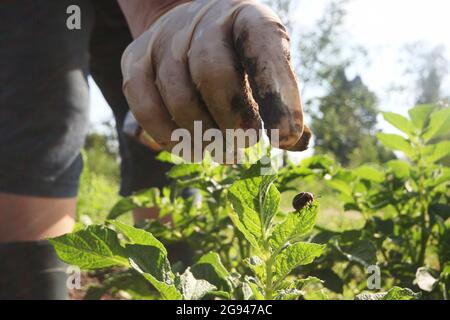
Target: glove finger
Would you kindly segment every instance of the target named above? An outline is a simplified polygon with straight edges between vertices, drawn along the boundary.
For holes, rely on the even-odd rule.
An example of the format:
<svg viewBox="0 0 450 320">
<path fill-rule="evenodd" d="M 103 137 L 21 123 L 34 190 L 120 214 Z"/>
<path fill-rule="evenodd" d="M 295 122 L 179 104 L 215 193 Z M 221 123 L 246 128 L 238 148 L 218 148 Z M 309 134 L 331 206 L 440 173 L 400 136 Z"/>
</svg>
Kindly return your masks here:
<svg viewBox="0 0 450 320">
<path fill-rule="evenodd" d="M 256 104 L 252 97 L 251 90 L 244 71 L 233 49 L 233 39 L 231 35 L 232 24 L 223 17 L 220 6 L 216 5 L 204 15 L 196 27 L 192 39 L 188 57 L 191 76 L 210 113 L 219 127 L 224 133 L 226 129 L 255 129 L 256 134 L 261 128 L 261 121 Z M 258 141 L 248 141 L 250 145 Z"/>
<path fill-rule="evenodd" d="M 123 90 L 131 110 L 137 120 L 146 132 L 164 149 L 169 150 L 176 144 L 171 139 L 172 134 L 178 127 L 167 109 L 155 84 L 155 77 L 152 66 L 151 55 L 146 54 L 148 39 L 153 33 L 146 33 L 132 43 L 126 50 L 122 58 Z"/>
<path fill-rule="evenodd" d="M 304 140 L 311 136 L 309 131 L 302 139 L 304 129 L 302 105 L 297 81 L 291 63 L 289 37 L 279 18 L 268 8 L 253 1 L 244 1 L 236 11 L 233 29 L 233 34 L 236 51 L 249 76 L 250 82 L 254 97 L 259 106 L 259 112 L 263 120 L 266 129 L 279 129 L 278 147 L 295 151 L 301 151 L 307 144 Z"/>
<path fill-rule="evenodd" d="M 175 13 L 170 21 L 166 24 L 171 26 L 165 30 L 162 30 L 155 46 L 153 55 L 154 57 L 156 72 L 156 85 L 166 106 L 172 117 L 179 127 L 188 129 L 192 134 L 194 131 L 194 121 L 201 121 L 203 131 L 217 126 L 201 98 L 191 78 L 188 64 L 187 53 L 191 36 L 191 31 L 187 28 L 182 16 L 178 17 Z"/>
</svg>

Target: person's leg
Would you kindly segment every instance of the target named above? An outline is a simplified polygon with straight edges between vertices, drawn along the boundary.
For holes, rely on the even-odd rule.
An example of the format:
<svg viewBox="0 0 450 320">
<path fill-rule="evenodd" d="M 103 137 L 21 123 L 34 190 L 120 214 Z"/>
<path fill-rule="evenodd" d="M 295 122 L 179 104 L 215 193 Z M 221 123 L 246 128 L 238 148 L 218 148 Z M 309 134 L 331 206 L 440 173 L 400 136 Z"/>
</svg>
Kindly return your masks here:
<svg viewBox="0 0 450 320">
<path fill-rule="evenodd" d="M 74 225 L 74 217 L 76 205 L 76 198 L 63 198 L 59 199 L 39 197 L 33 197 L 2 193 L 0 193 L 0 243 L 41 240 L 62 235 L 71 231 Z"/>
<path fill-rule="evenodd" d="M 0 132 L 0 223 L 0 299 L 62 299 L 67 292 L 65 268 L 56 256 L 50 244 L 44 239 L 70 232 L 74 223 L 76 197 L 82 162 L 79 152 L 87 132 L 88 98 L 87 76 L 88 72 L 88 48 L 91 18 L 88 0 L 68 1 L 22 0 L 3 3 L 0 12 Z M 82 30 L 67 30 L 67 7 L 73 4 L 79 5 L 82 11 Z"/>
</svg>

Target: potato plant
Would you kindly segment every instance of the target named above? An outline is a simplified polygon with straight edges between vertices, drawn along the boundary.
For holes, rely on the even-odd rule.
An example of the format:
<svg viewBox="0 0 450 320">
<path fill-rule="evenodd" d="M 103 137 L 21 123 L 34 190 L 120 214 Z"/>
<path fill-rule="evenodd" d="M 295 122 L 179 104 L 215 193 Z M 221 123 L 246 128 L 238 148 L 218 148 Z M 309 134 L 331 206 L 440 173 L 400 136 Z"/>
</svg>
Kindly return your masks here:
<svg viewBox="0 0 450 320">
<path fill-rule="evenodd" d="M 133 299 L 323 299 L 339 297 L 348 286 L 357 294 L 367 290 L 367 268 L 377 265 L 381 271 L 381 291 L 356 295 L 355 299 L 384 299 L 449 298 L 449 213 L 448 198 L 449 168 L 439 162 L 449 154 L 449 142 L 442 138 L 449 132 L 449 109 L 439 109 L 433 106 L 418 106 L 410 111 L 410 119 L 391 113 L 384 113 L 385 119 L 405 134 L 401 135 L 379 133 L 378 138 L 386 147 L 400 151 L 405 155 L 381 165 L 368 164 L 352 169 L 343 168 L 329 157 L 319 155 L 304 160 L 298 165 L 291 163 L 276 169 L 267 160 L 232 166 L 220 166 L 207 157 L 200 163 L 187 163 L 162 152 L 158 159 L 176 163 L 167 174 L 173 183 L 162 190 L 148 189 L 121 200 L 111 209 L 107 221 L 101 225 L 91 225 L 74 233 L 51 240 L 59 256 L 66 262 L 87 270 L 115 268 L 100 286 L 89 288 L 86 299 L 98 299 L 107 291 L 125 291 Z M 309 192 L 301 192 L 293 200 L 293 211 L 280 210 L 280 194 L 287 191 L 307 191 L 298 189 L 304 179 L 322 180 L 339 193 L 345 209 L 361 212 L 366 222 L 362 228 L 344 231 L 328 230 L 315 225 L 319 204 Z M 133 227 L 120 222 L 118 218 L 134 208 L 159 207 L 162 217 L 171 216 L 171 223 L 163 223 L 159 220 L 150 220 Z M 175 252 L 173 245 L 181 242 L 185 244 L 191 259 L 185 259 Z M 414 285 L 423 292 L 418 295 L 410 290 Z M 197 193 L 186 195 L 186 188 L 196 189 Z"/>
<path fill-rule="evenodd" d="M 450 155 L 450 142 L 444 138 L 450 130 L 450 108 L 441 109 L 430 105 L 421 105 L 409 110 L 409 118 L 393 113 L 383 113 L 385 120 L 400 130 L 402 134 L 391 134 L 381 133 L 377 135 L 380 142 L 388 148 L 402 153 L 399 159 L 392 160 L 382 165 L 369 164 L 353 169 L 347 169 L 336 167 L 329 172 L 327 184 L 339 192 L 346 211 L 359 211 L 364 216 L 365 224 L 363 228 L 339 233 L 324 230 L 316 237 L 328 240 L 329 246 L 320 265 L 315 266 L 316 270 L 327 271 L 328 284 L 337 291 L 342 290 L 342 285 L 355 276 L 350 269 L 356 265 L 364 271 L 369 265 L 378 264 L 381 270 L 385 286 L 387 283 L 410 287 L 415 286 L 423 290 L 423 297 L 447 299 L 450 292 L 450 212 L 448 187 L 450 179 L 450 169 L 439 161 Z M 337 261 L 349 260 L 346 270 L 339 276 L 329 272 Z"/>
<path fill-rule="evenodd" d="M 310 241 L 318 210 L 318 202 L 307 201 L 291 212 L 279 212 L 280 192 L 276 186 L 287 189 L 288 173 L 280 171 L 280 180 L 272 168 L 263 168 L 262 163 L 232 167 L 218 166 L 207 160 L 199 164 L 179 163 L 167 174 L 176 182 L 160 194 L 156 189 L 147 190 L 119 201 L 110 212 L 109 219 L 103 225 L 92 225 L 71 234 L 65 235 L 51 240 L 60 258 L 66 262 L 86 270 L 117 268 L 122 271 L 113 274 L 105 280 L 102 287 L 92 287 L 86 298 L 98 298 L 107 290 L 123 290 L 136 299 L 294 299 L 326 299 L 327 295 L 319 278 L 310 276 L 298 268 L 310 264 L 324 252 L 327 245 Z M 153 221 L 136 228 L 115 220 L 122 214 L 135 208 L 159 206 L 163 215 L 172 214 L 172 224 L 163 224 Z M 180 240 L 187 241 L 195 250 L 194 263 L 189 266 L 170 262 L 165 244 Z M 418 297 L 411 290 L 395 287 L 383 294 L 358 296 L 363 299 L 412 299 Z M 192 186 L 200 190 L 202 199 L 181 197 L 185 186 Z M 311 161 L 309 170 L 315 171 L 316 161 Z M 161 160 L 168 161 L 167 154 L 161 154 Z"/>
</svg>

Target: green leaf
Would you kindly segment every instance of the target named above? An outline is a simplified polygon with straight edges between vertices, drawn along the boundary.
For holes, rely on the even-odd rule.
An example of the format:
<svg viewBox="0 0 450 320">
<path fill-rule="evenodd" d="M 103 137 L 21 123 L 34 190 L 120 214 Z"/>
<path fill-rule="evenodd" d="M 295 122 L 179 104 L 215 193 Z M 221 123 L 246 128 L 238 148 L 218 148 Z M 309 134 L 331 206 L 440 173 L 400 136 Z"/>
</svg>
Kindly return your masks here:
<svg viewBox="0 0 450 320">
<path fill-rule="evenodd" d="M 245 263 L 256 276 L 257 278 L 261 279 L 265 278 L 266 274 L 265 266 L 264 262 L 261 258 L 257 256 L 253 256 L 244 260 Z"/>
<path fill-rule="evenodd" d="M 449 107 L 433 112 L 430 117 L 430 121 L 428 126 L 423 135 L 424 141 L 428 141 L 434 138 L 447 134 L 450 130 L 450 108 Z"/>
<path fill-rule="evenodd" d="M 391 169 L 394 174 L 397 178 L 404 178 L 409 177 L 411 169 L 411 167 L 406 161 L 398 160 L 391 160 L 386 163 L 386 164 L 389 169 Z"/>
<path fill-rule="evenodd" d="M 432 113 L 436 106 L 432 105 L 419 105 L 409 110 L 409 115 L 415 127 L 420 130 L 423 130 L 426 125 L 429 121 L 430 114 Z"/>
<path fill-rule="evenodd" d="M 193 275 L 198 279 L 203 279 L 207 281 L 215 286 L 219 289 L 227 292 L 231 291 L 232 287 L 231 283 L 229 280 L 230 275 L 226 268 L 223 265 L 218 254 L 214 252 L 211 252 L 204 255 L 192 266 L 191 270 Z"/>
<path fill-rule="evenodd" d="M 151 188 L 134 194 L 128 197 L 122 199 L 118 202 L 113 207 L 108 215 L 107 219 L 113 220 L 117 218 L 123 214 L 129 212 L 134 209 L 139 208 L 146 208 L 155 207 L 159 206 L 160 200 L 160 193 L 158 188 Z"/>
<path fill-rule="evenodd" d="M 377 293 L 362 293 L 355 296 L 355 300 L 384 300 L 382 299 L 386 296 L 386 292 L 381 292 Z"/>
<path fill-rule="evenodd" d="M 156 158 L 158 161 L 167 163 L 176 164 L 180 164 L 185 163 L 185 160 L 182 158 L 171 153 L 167 151 L 161 151 Z"/>
<path fill-rule="evenodd" d="M 411 290 L 407 288 L 393 287 L 387 293 L 383 300 L 414 300 L 419 298 L 420 297 L 420 293 L 416 293 Z"/>
<path fill-rule="evenodd" d="M 434 181 L 434 186 L 437 186 L 443 183 L 448 183 L 450 180 L 450 168 L 446 167 L 442 167 L 440 170 L 439 174 L 436 177 Z"/>
<path fill-rule="evenodd" d="M 314 155 L 314 156 L 306 158 L 307 159 L 302 160 L 301 165 L 303 167 L 307 167 L 311 169 L 317 169 L 329 171 L 336 165 L 335 161 L 330 157 L 326 155 Z"/>
<path fill-rule="evenodd" d="M 415 293 L 411 290 L 407 288 L 393 287 L 388 292 L 372 293 L 366 293 L 360 294 L 355 297 L 355 300 L 414 300 L 420 298 L 420 293 Z"/>
<path fill-rule="evenodd" d="M 322 280 L 323 286 L 330 290 L 335 292 L 341 294 L 344 292 L 344 286 L 345 284 L 343 279 L 334 271 L 330 268 L 325 268 L 323 269 L 315 270 L 314 269 L 313 274 Z"/>
<path fill-rule="evenodd" d="M 388 236 L 392 235 L 394 231 L 394 221 L 390 219 L 383 219 L 379 217 L 375 216 L 372 219 L 372 220 L 375 226 L 377 232 L 383 235 Z"/>
<path fill-rule="evenodd" d="M 450 275 L 450 262 L 448 262 L 443 266 L 441 274 L 444 276 L 449 277 Z"/>
<path fill-rule="evenodd" d="M 404 152 L 408 157 L 413 157 L 415 153 L 415 152 L 412 146 L 409 141 L 408 141 L 403 137 L 399 135 L 395 134 L 379 133 L 377 133 L 377 137 L 380 142 L 386 147 L 393 150 L 396 150 Z"/>
<path fill-rule="evenodd" d="M 260 212 L 260 216 L 263 226 L 264 230 L 268 230 L 271 224 L 273 218 L 278 212 L 280 201 L 280 193 L 275 186 L 274 183 L 277 177 L 276 175 L 265 175 L 261 177 L 261 183 L 259 187 L 259 202 L 257 208 Z"/>
<path fill-rule="evenodd" d="M 53 246 L 58 256 L 65 262 L 69 264 L 78 266 L 82 269 L 97 269 L 115 266 L 129 266 L 128 261 L 124 253 L 124 249 L 120 244 L 116 232 L 100 225 L 91 225 L 84 230 L 54 238 L 49 240 Z"/>
<path fill-rule="evenodd" d="M 352 242 L 349 244 L 342 244 L 338 242 L 340 241 L 335 242 L 336 247 L 349 261 L 353 261 L 359 263 L 364 266 L 372 265 L 376 263 L 376 252 L 377 252 L 376 248 L 372 242 L 368 240 L 357 240 Z"/>
<path fill-rule="evenodd" d="M 278 290 L 276 294 L 275 300 L 296 300 L 303 295 L 303 291 L 296 289 L 281 289 L 283 290 Z"/>
<path fill-rule="evenodd" d="M 155 288 L 161 295 L 164 300 L 178 300 L 182 299 L 182 294 L 177 289 L 175 285 L 175 278 L 173 274 L 166 253 L 156 246 L 151 246 L 132 244 L 126 245 L 126 252 L 130 259 L 131 267 L 143 275 Z"/>
<path fill-rule="evenodd" d="M 202 165 L 200 164 L 195 163 L 193 164 L 180 164 L 175 166 L 171 168 L 167 174 L 168 177 L 174 180 L 179 179 L 185 177 L 191 177 L 198 174 L 203 172 L 204 170 Z"/>
<path fill-rule="evenodd" d="M 450 154 L 450 141 L 443 141 L 436 144 L 426 146 L 424 150 L 424 153 L 427 161 L 433 163 L 445 157 Z"/>
<path fill-rule="evenodd" d="M 287 288 L 277 291 L 276 300 L 297 300 L 302 295 L 305 299 L 308 295 L 308 299 L 321 300 L 329 300 L 321 295 L 319 292 L 323 290 L 323 281 L 318 278 L 314 277 L 307 277 L 309 278 L 294 280 Z"/>
<path fill-rule="evenodd" d="M 382 112 L 383 116 L 385 120 L 398 129 L 403 132 L 410 136 L 414 135 L 415 128 L 414 127 L 413 123 L 405 117 L 399 114 L 391 112 Z"/>
<path fill-rule="evenodd" d="M 275 257 L 274 268 L 274 273 L 277 277 L 278 280 L 282 280 L 295 268 L 302 265 L 306 265 L 312 263 L 314 259 L 318 257 L 322 254 L 326 247 L 325 245 L 314 244 L 314 243 L 297 242 L 297 243 L 288 246 L 279 254 Z"/>
<path fill-rule="evenodd" d="M 385 181 L 385 177 L 384 172 L 372 166 L 367 165 L 363 165 L 359 167 L 355 169 L 354 169 L 353 173 L 360 178 L 363 179 L 380 183 L 381 182 Z"/>
<path fill-rule="evenodd" d="M 279 224 L 275 227 L 271 236 L 269 242 L 273 250 L 277 250 L 282 247 L 288 242 L 293 242 L 297 241 L 302 237 L 309 233 L 313 229 L 318 213 L 318 204 L 319 203 L 315 202 L 310 205 L 305 207 L 299 212 L 294 212 L 289 214 L 283 222 Z"/>
<path fill-rule="evenodd" d="M 443 221 L 446 221 L 449 217 L 450 219 L 450 205 L 442 204 L 438 203 L 434 203 L 429 205 L 429 211 L 431 215 L 441 217 Z"/>
<path fill-rule="evenodd" d="M 256 284 L 252 282 L 248 281 L 244 283 L 244 284 L 248 285 L 252 293 L 252 297 L 256 300 L 264 300 L 264 296 L 261 292 L 257 285 L 258 284 Z"/>
<path fill-rule="evenodd" d="M 115 230 L 123 235 L 133 244 L 152 246 L 156 247 L 160 250 L 167 255 L 166 249 L 162 243 L 158 240 L 150 233 L 144 230 L 136 228 L 115 220 L 112 220 L 107 222 L 113 226 L 114 226 Z"/>
<path fill-rule="evenodd" d="M 263 237 L 270 225 L 272 218 L 278 211 L 280 199 L 280 194 L 273 184 L 276 176 L 270 175 L 258 176 L 261 167 L 254 165 L 244 176 L 244 178 L 233 183 L 229 190 L 228 198 L 233 205 L 234 211 L 230 212 L 230 218 L 236 226 L 243 234 L 247 239 L 255 248 L 259 248 L 259 242 Z"/>
<path fill-rule="evenodd" d="M 196 279 L 188 267 L 183 274 L 177 278 L 177 286 L 182 293 L 184 300 L 198 300 L 202 298 L 207 294 L 217 289 L 216 287 L 205 280 L 200 279 Z"/>
<path fill-rule="evenodd" d="M 347 196 L 352 197 L 352 194 L 353 190 L 350 184 L 347 182 L 333 178 L 334 179 L 326 181 L 326 184 L 332 188 Z"/>
</svg>

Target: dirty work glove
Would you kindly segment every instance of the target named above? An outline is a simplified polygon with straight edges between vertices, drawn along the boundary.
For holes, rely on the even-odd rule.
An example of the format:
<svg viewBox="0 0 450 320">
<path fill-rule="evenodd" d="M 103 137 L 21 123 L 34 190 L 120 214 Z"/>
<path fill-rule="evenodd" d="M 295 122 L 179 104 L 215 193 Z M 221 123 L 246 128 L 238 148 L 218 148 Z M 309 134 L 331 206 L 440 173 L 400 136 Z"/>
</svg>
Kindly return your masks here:
<svg viewBox="0 0 450 320">
<path fill-rule="evenodd" d="M 129 45 L 122 57 L 123 88 L 133 114 L 144 129 L 165 149 L 169 150 L 178 143 L 171 141 L 172 132 L 179 127 L 193 132 L 195 121 L 202 121 L 202 130 L 217 128 L 223 132 L 227 129 L 261 129 L 263 120 L 265 129 L 279 129 L 279 147 L 293 151 L 305 150 L 311 135 L 303 120 L 303 114 L 299 90 L 290 60 L 289 37 L 279 18 L 267 7 L 253 0 L 197 0 L 193 1 L 168 1 L 170 7 L 161 9 L 159 13 L 149 18 L 148 29 Z"/>
</svg>

